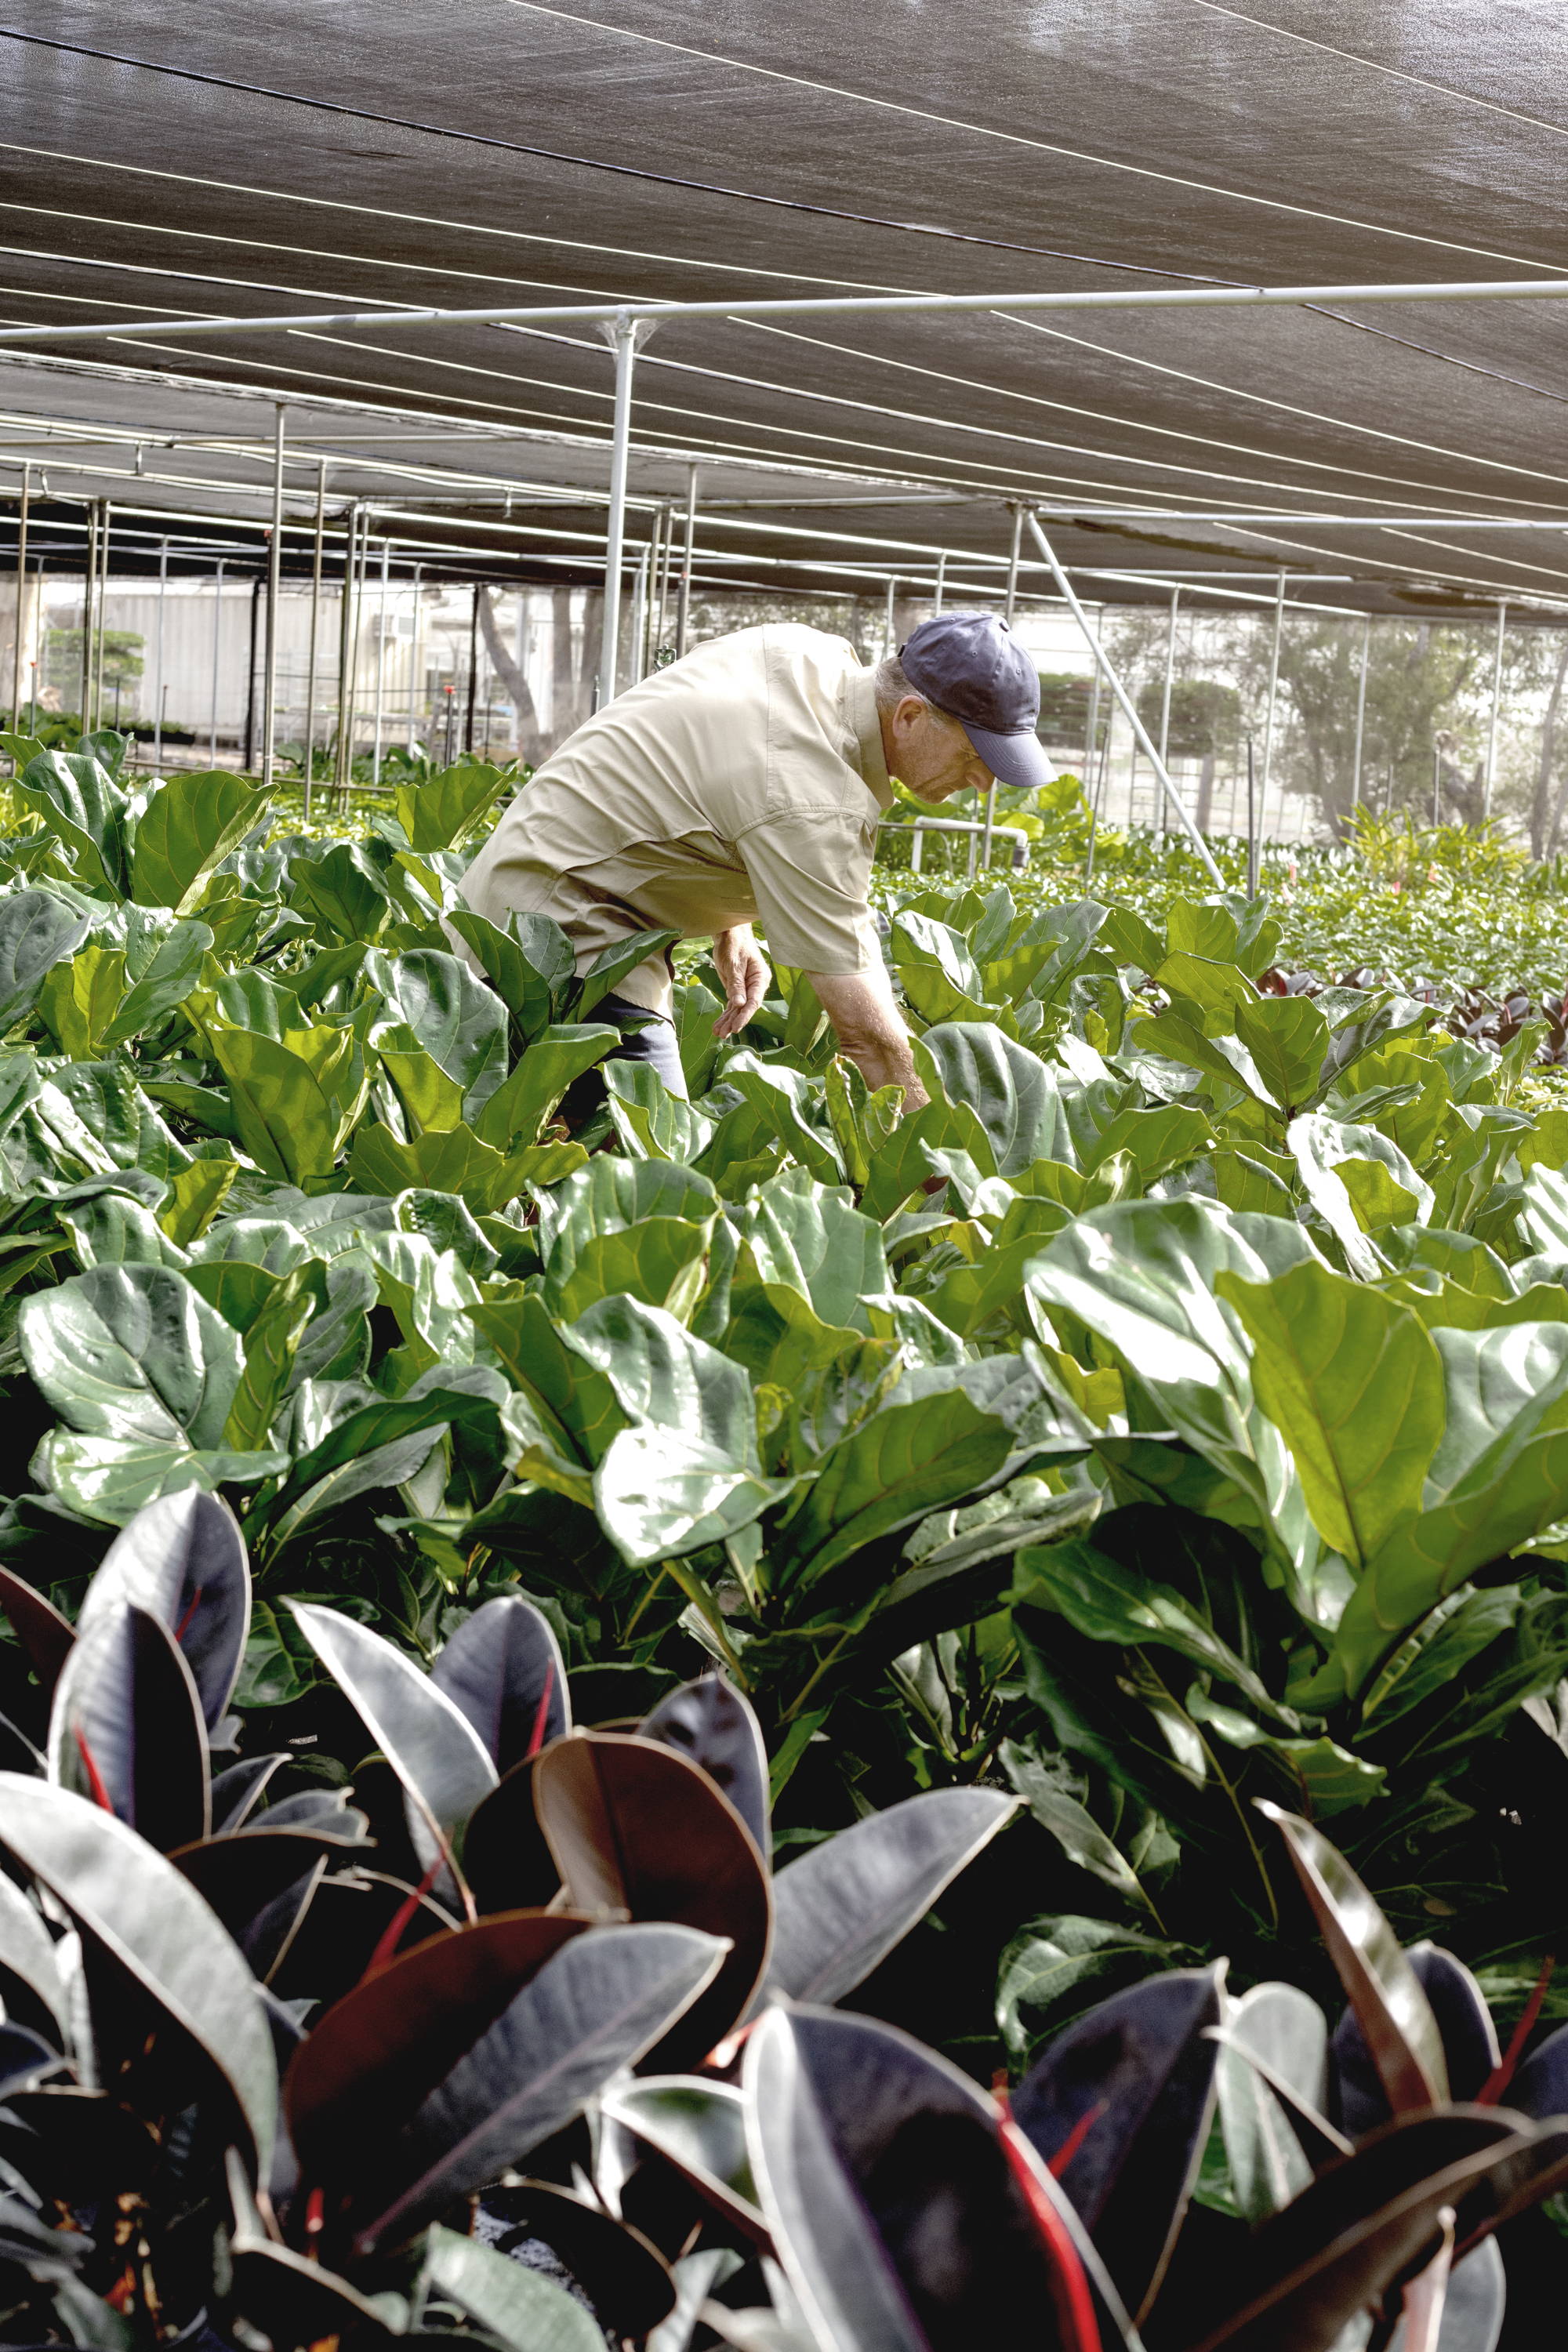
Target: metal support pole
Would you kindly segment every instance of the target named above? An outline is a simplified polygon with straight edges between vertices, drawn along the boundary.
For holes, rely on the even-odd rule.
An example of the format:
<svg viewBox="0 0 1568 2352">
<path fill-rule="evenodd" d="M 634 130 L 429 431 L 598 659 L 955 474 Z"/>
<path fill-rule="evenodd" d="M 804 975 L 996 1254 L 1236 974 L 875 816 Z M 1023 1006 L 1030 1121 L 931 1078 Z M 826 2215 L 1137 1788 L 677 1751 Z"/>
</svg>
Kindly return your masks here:
<svg viewBox="0 0 1568 2352">
<path fill-rule="evenodd" d="M 24 464 L 18 510 L 15 637 L 10 721 L 13 731 L 22 733 L 21 711 L 26 570 L 26 552 L 30 497 L 30 464 Z M 22 761 L 14 758 L 12 772 L 20 772 Z"/>
<path fill-rule="evenodd" d="M 314 532 L 307 666 L 306 718 L 304 740 L 303 820 L 309 824 L 313 783 L 313 763 L 317 690 L 319 620 L 324 540 L 324 494 L 326 462 L 318 460 L 318 485 Z"/>
<path fill-rule="evenodd" d="M 382 556 L 373 753 L 373 782 L 379 783 L 383 740 L 389 588 L 390 541 L 384 538 Z"/>
<path fill-rule="evenodd" d="M 104 699 L 103 680 L 107 614 L 106 600 L 109 572 L 110 503 L 105 499 L 100 503 L 97 599 L 97 625 L 93 670 L 92 707 L 94 729 L 101 722 Z"/>
<path fill-rule="evenodd" d="M 648 579 L 642 629 L 639 637 L 640 676 L 647 677 L 654 666 L 654 656 L 658 646 L 659 575 L 663 562 L 666 509 L 661 507 L 655 510 L 648 549 Z"/>
<path fill-rule="evenodd" d="M 611 470 L 605 549 L 603 629 L 596 707 L 605 708 L 616 696 L 624 546 L 625 518 L 635 357 L 641 339 L 638 323 L 622 312 L 602 329 L 614 352 L 616 373 Z"/>
<path fill-rule="evenodd" d="M 351 767 L 352 695 L 353 572 L 359 524 L 359 509 L 352 504 L 348 511 L 340 614 L 337 740 L 334 764 L 334 786 L 340 793 L 347 790 Z"/>
<path fill-rule="evenodd" d="M 1173 685 L 1178 610 L 1181 590 L 1175 587 L 1171 593 L 1161 712 L 1159 751 L 1162 761 L 1168 761 L 1168 733 Z M 1157 814 L 1154 831 L 1157 843 L 1163 840 L 1164 828 Z"/>
<path fill-rule="evenodd" d="M 884 628 L 884 657 L 890 660 L 895 655 L 897 650 L 895 620 L 896 580 L 890 577 L 888 581 Z"/>
<path fill-rule="evenodd" d="M 945 599 L 945 575 L 948 552 L 944 550 L 939 552 L 935 583 L 933 608 L 933 616 L 942 612 Z"/>
<path fill-rule="evenodd" d="M 166 688 L 164 678 L 165 645 L 165 615 L 167 578 L 168 540 L 165 536 L 161 544 L 158 595 L 155 631 L 154 740 L 153 749 L 153 765 L 155 770 L 162 766 L 162 741 Z"/>
<path fill-rule="evenodd" d="M 1435 830 L 1440 822 L 1440 795 L 1441 753 L 1440 747 L 1434 745 L 1432 817 L 1432 825 Z"/>
<path fill-rule="evenodd" d="M 669 599 L 674 541 L 674 507 L 668 501 L 663 508 L 663 549 L 654 654 L 655 657 L 664 649 L 668 637 Z"/>
<path fill-rule="evenodd" d="M 254 770 L 257 730 L 258 638 L 261 606 L 264 601 L 265 574 L 258 574 L 252 582 L 247 646 L 247 698 L 242 761 L 242 769 L 247 775 Z"/>
<path fill-rule="evenodd" d="M 643 546 L 638 557 L 635 572 L 629 633 L 627 686 L 638 684 L 646 674 L 647 631 L 652 541 Z"/>
<path fill-rule="evenodd" d="M 676 657 L 681 658 L 687 651 L 692 573 L 695 521 L 697 507 L 697 468 L 694 463 L 689 468 L 688 494 L 682 562 L 678 604 L 676 643 Z"/>
<path fill-rule="evenodd" d="M 411 751 L 416 740 L 417 708 L 421 696 L 422 684 L 420 628 L 422 589 L 422 565 L 416 562 L 413 569 L 413 613 L 411 629 L 411 645 L 408 743 Z"/>
<path fill-rule="evenodd" d="M 1005 603 L 1004 617 L 1010 628 L 1013 622 L 1016 597 L 1022 531 L 1025 516 L 1024 507 L 1016 504 L 1013 508 L 1013 531 Z"/>
<path fill-rule="evenodd" d="M 1496 742 L 1500 711 L 1501 677 L 1508 604 L 1500 600 L 1494 656 L 1492 695 L 1484 778 L 1483 803 L 1483 820 L 1489 819 L 1491 813 L 1495 767 Z"/>
<path fill-rule="evenodd" d="M 464 733 L 464 749 L 470 756 L 474 750 L 475 718 L 479 636 L 479 585 L 476 583 L 473 587 L 470 616 L 468 678 Z"/>
<path fill-rule="evenodd" d="M 1092 667 L 1086 736 L 1084 776 L 1087 781 L 1091 802 L 1091 825 L 1093 821 L 1093 797 L 1096 787 L 1096 762 L 1098 751 L 1100 675 L 1097 662 Z M 1095 622 L 1095 633 L 1097 640 L 1103 624 L 1103 606 Z"/>
<path fill-rule="evenodd" d="M 1281 640 L 1286 574 L 1282 570 L 1278 576 L 1275 615 L 1265 727 L 1259 812 L 1260 829 L 1266 828 L 1275 730 L 1278 678 Z"/>
<path fill-rule="evenodd" d="M 1364 713 L 1369 670 L 1372 622 L 1370 614 L 1363 618 L 1363 635 L 1359 675 L 1352 774 L 1352 811 L 1360 805 L 1364 730 Z"/>
<path fill-rule="evenodd" d="M 279 607 L 280 579 L 285 431 L 285 407 L 280 402 L 276 408 L 273 452 L 272 508 L 266 585 L 262 719 L 261 778 L 263 788 L 270 790 L 275 781 L 276 712 L 278 667 Z"/>
<path fill-rule="evenodd" d="M 85 735 L 90 729 L 89 706 L 92 674 L 92 631 L 93 594 L 97 571 L 98 503 L 92 500 L 88 507 L 88 534 L 83 588 L 83 637 L 79 688 L 80 728 Z"/>
<path fill-rule="evenodd" d="M 1249 731 L 1247 740 L 1247 891 L 1249 898 L 1256 898 L 1258 891 L 1258 848 L 1255 784 L 1255 748 L 1253 736 Z"/>
<path fill-rule="evenodd" d="M 1216 887 L 1223 887 L 1224 877 L 1181 800 L 1123 686 L 1054 551 L 1032 512 L 1027 518 L 1032 535 L 1095 656 L 1096 662 L 1117 701 L 1128 718 L 1135 739 L 1151 761 L 1168 802 Z"/>
<path fill-rule="evenodd" d="M 216 769 L 216 764 L 220 648 L 221 603 L 225 562 L 219 558 L 216 566 L 215 590 L 215 610 L 213 641 L 210 729 L 210 758 L 212 766 Z"/>
</svg>

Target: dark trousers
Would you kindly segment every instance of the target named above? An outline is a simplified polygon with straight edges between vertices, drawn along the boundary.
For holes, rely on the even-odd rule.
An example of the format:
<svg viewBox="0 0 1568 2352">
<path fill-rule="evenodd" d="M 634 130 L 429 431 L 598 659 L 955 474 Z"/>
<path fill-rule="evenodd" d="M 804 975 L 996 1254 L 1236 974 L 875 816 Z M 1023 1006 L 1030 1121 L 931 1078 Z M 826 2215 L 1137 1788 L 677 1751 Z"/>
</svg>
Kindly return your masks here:
<svg viewBox="0 0 1568 2352">
<path fill-rule="evenodd" d="M 612 1024 L 621 1031 L 621 1042 L 605 1059 L 646 1064 L 652 1067 L 669 1091 L 685 1099 L 688 1091 L 673 1022 L 613 992 L 602 998 L 587 1018 L 595 1024 Z M 573 1083 L 563 1101 L 559 1114 L 574 1130 L 602 1108 L 606 1095 L 603 1080 L 595 1067 Z"/>
</svg>

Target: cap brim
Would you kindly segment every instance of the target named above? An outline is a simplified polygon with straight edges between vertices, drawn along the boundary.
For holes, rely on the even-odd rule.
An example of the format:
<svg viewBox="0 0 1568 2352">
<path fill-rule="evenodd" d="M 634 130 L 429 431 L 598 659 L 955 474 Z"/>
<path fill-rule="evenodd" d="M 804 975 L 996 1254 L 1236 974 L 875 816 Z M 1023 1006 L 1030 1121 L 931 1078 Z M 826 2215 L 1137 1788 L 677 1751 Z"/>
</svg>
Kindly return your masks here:
<svg viewBox="0 0 1568 2352">
<path fill-rule="evenodd" d="M 998 782 L 1013 789 L 1030 790 L 1054 782 L 1059 772 L 1047 755 L 1034 732 L 1002 733 L 990 731 L 965 721 L 960 721 L 973 748 Z"/>
</svg>

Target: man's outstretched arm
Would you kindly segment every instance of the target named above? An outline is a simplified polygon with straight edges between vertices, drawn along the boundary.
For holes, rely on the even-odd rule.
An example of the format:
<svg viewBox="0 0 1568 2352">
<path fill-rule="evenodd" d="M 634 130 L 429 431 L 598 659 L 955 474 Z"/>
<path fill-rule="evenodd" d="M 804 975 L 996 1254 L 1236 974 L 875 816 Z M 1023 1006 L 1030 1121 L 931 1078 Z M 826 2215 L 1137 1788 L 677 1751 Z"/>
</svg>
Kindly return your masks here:
<svg viewBox="0 0 1568 2352">
<path fill-rule="evenodd" d="M 807 971 L 805 974 L 829 1017 L 843 1054 L 856 1065 L 872 1089 L 894 1084 L 905 1089 L 904 1110 L 906 1115 L 921 1108 L 929 1099 L 914 1067 L 909 1034 L 896 1004 L 885 969 L 876 968 L 858 974 L 820 974 Z"/>
</svg>

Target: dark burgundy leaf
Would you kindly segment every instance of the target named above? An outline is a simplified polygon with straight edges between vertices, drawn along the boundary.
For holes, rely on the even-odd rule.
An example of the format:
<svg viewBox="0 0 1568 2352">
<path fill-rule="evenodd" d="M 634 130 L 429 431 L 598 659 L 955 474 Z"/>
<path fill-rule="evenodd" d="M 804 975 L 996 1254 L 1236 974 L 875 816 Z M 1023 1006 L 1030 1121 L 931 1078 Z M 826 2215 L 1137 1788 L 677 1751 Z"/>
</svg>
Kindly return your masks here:
<svg viewBox="0 0 1568 2352">
<path fill-rule="evenodd" d="M 570 1707 L 563 1662 L 554 1633 L 541 1612 L 521 1597 L 508 1595 L 487 1601 L 467 1620 L 436 1658 L 431 1677 L 471 1724 L 501 1775 L 570 1727 Z"/>
</svg>

